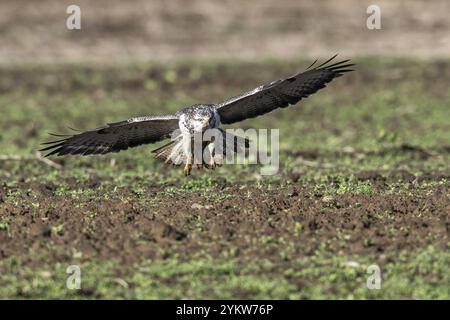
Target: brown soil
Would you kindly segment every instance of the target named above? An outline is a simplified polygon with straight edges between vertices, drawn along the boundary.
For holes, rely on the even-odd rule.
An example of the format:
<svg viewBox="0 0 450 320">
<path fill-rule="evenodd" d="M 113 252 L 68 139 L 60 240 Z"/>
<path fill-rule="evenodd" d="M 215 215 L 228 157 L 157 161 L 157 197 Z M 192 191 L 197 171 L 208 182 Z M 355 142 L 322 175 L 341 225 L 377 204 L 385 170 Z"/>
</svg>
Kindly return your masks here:
<svg viewBox="0 0 450 320">
<path fill-rule="evenodd" d="M 39 263 L 40 259 L 61 261 L 71 260 L 74 250 L 83 253 L 83 260 L 98 256 L 102 259 L 118 259 L 126 265 L 147 258 L 164 259 L 164 249 L 177 252 L 181 258 L 190 256 L 201 250 L 215 256 L 230 248 L 236 248 L 235 254 L 259 259 L 279 254 L 280 247 L 259 243 L 255 244 L 253 240 L 261 236 L 270 237 L 300 244 L 294 248 L 294 255 L 302 256 L 311 254 L 325 244 L 329 252 L 339 254 L 375 254 L 383 258 L 385 253 L 394 252 L 403 249 L 413 249 L 431 244 L 438 247 L 447 245 L 450 228 L 449 185 L 438 185 L 422 191 L 400 191 L 393 194 L 380 194 L 384 187 L 383 177 L 376 173 L 365 172 L 359 175 L 359 179 L 375 182 L 377 192 L 372 196 L 347 194 L 332 196 L 326 196 L 310 190 L 298 183 L 293 186 L 266 191 L 251 187 L 243 190 L 224 180 L 218 180 L 210 194 L 230 195 L 227 199 L 220 201 L 207 201 L 204 193 L 186 192 L 175 194 L 163 192 L 161 187 L 150 186 L 144 191 L 158 199 L 158 205 L 141 203 L 139 194 L 123 189 L 117 190 L 113 199 L 103 200 L 82 196 L 78 199 L 55 194 L 56 186 L 49 184 L 35 183 L 14 187 L 31 189 L 18 198 L 27 205 L 14 205 L 5 201 L 5 195 L 14 191 L 12 187 L 0 186 L 0 211 L 9 224 L 8 230 L 0 231 L 0 259 L 12 256 L 19 257 L 27 264 Z M 87 184 L 95 188 L 103 184 L 101 180 L 94 178 Z M 75 189 L 76 181 L 65 181 Z M 29 203 L 39 203 L 39 208 L 32 207 Z M 95 212 L 96 216 L 89 216 L 89 212 Z M 63 224 L 63 229 L 54 228 Z"/>
</svg>

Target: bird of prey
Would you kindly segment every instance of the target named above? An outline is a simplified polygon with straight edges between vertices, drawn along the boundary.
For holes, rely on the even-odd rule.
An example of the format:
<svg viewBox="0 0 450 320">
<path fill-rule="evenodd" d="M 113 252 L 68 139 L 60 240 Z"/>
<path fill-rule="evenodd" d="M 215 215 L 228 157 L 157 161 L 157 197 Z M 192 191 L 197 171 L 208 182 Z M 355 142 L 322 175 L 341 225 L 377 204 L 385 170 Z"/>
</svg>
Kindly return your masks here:
<svg viewBox="0 0 450 320">
<path fill-rule="evenodd" d="M 116 152 L 140 145 L 153 143 L 170 137 L 173 132 L 179 132 L 171 142 L 153 151 L 156 158 L 175 165 L 184 164 L 184 174 L 189 176 L 193 163 L 192 148 L 190 143 L 194 134 L 203 132 L 207 129 L 218 128 L 220 124 L 230 124 L 265 114 L 279 108 L 283 108 L 296 103 L 323 88 L 331 81 L 347 72 L 352 71 L 350 60 L 345 60 L 331 63 L 337 54 L 320 65 L 316 65 L 317 60 L 312 63 L 305 71 L 283 79 L 276 80 L 218 104 L 196 104 L 182 109 L 171 115 L 133 117 L 123 121 L 111 123 L 99 128 L 72 135 L 54 135 L 60 137 L 57 141 L 44 142 L 45 147 L 39 151 L 49 151 L 45 156 L 58 155 L 96 155 Z M 213 156 L 207 163 L 203 163 L 199 166 L 214 169 L 216 164 Z M 247 148 L 248 140 L 244 142 Z"/>
</svg>

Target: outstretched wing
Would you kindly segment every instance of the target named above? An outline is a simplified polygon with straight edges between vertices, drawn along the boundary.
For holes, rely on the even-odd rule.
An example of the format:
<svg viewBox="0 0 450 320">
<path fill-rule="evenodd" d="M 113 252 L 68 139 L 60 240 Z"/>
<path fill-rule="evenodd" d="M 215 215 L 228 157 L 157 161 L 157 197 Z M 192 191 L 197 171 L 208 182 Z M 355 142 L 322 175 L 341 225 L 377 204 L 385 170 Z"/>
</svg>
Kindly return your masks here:
<svg viewBox="0 0 450 320">
<path fill-rule="evenodd" d="M 170 133 L 178 128 L 178 117 L 170 115 L 171 116 L 140 117 L 132 118 L 127 120 L 109 124 L 103 127 L 73 135 L 53 135 L 63 138 L 58 140 L 42 143 L 47 146 L 39 151 L 50 151 L 44 156 L 57 155 L 65 155 L 67 154 L 78 155 L 105 154 L 111 152 L 116 152 L 140 145 L 145 144 L 153 143 L 169 137 Z"/>
<path fill-rule="evenodd" d="M 304 72 L 297 74 L 285 79 L 277 80 L 265 85 L 260 86 L 239 96 L 230 99 L 216 106 L 218 112 L 222 123 L 229 124 L 263 115 L 280 107 L 283 108 L 296 103 L 314 93 L 320 89 L 325 87 L 327 83 L 349 71 L 354 71 L 349 68 L 355 64 L 347 63 L 351 60 L 346 60 L 331 64 L 328 64 L 338 55 L 336 55 L 325 62 L 318 66 L 313 68 L 317 60 Z"/>
</svg>

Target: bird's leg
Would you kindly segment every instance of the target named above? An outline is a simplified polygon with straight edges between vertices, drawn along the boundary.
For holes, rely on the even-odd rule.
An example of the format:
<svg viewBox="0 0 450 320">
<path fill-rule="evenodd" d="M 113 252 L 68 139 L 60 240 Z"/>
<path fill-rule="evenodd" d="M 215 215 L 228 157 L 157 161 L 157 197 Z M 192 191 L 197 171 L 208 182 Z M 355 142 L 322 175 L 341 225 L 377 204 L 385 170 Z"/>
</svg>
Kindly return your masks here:
<svg viewBox="0 0 450 320">
<path fill-rule="evenodd" d="M 189 176 L 192 168 L 192 164 L 186 163 L 184 169 L 184 174 L 185 176 Z"/>
<path fill-rule="evenodd" d="M 215 170 L 216 166 L 216 164 L 213 157 L 212 156 L 209 162 L 209 166 L 208 164 L 209 169 L 214 170 Z"/>
<path fill-rule="evenodd" d="M 209 152 L 210 156 L 209 163 L 209 168 L 213 170 L 215 170 L 216 164 L 214 158 L 214 143 L 212 142 L 210 143 L 209 143 L 207 147 L 208 147 Z"/>
<path fill-rule="evenodd" d="M 186 176 L 190 175 L 190 174 L 192 167 L 192 154 L 188 154 L 190 155 L 187 155 L 186 159 L 186 163 L 184 169 L 184 175 Z"/>
</svg>

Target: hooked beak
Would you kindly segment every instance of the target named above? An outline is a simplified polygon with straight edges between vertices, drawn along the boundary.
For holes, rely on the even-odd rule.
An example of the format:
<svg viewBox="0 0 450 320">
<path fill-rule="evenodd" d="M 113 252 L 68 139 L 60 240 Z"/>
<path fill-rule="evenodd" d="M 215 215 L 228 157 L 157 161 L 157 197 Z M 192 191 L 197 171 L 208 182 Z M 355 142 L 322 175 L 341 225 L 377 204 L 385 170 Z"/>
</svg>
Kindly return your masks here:
<svg viewBox="0 0 450 320">
<path fill-rule="evenodd" d="M 204 118 L 202 119 L 202 123 L 205 127 L 206 126 L 209 124 L 209 118 Z"/>
</svg>

